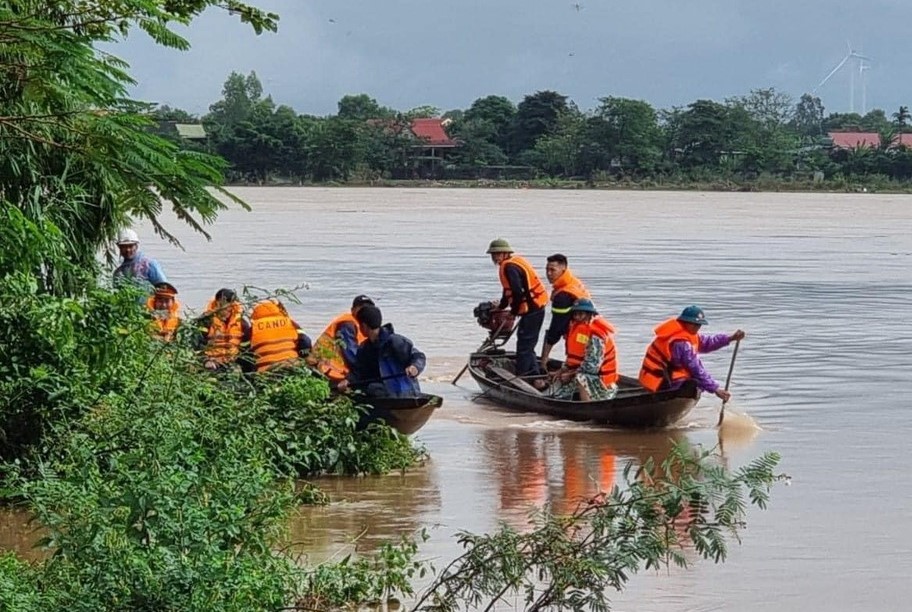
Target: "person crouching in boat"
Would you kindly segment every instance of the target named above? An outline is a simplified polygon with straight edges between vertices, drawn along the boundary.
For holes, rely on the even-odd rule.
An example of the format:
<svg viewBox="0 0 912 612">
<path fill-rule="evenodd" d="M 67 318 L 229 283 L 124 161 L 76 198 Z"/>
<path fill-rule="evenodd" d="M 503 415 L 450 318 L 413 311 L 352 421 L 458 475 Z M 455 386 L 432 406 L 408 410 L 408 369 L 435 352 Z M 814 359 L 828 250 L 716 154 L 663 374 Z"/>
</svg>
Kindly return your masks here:
<svg viewBox="0 0 912 612">
<path fill-rule="evenodd" d="M 282 303 L 277 300 L 269 299 L 260 302 L 254 306 L 251 315 L 250 349 L 253 355 L 256 372 L 261 373 L 282 366 L 295 365 L 301 357 L 309 352 L 311 345 L 310 340 L 297 323 L 291 319 Z"/>
<path fill-rule="evenodd" d="M 322 373 L 329 381 L 331 387 L 337 387 L 339 383 L 346 379 L 355 361 L 359 345 L 366 340 L 367 336 L 362 333 L 356 317 L 358 312 L 365 306 L 374 306 L 372 299 L 365 295 L 358 295 L 353 299 L 350 311 L 344 313 L 334 318 L 315 342 L 313 349 L 307 358 L 307 363 Z"/>
<path fill-rule="evenodd" d="M 236 362 L 240 354 L 242 344 L 251 342 L 251 324 L 244 315 L 243 307 L 237 298 L 236 291 L 222 287 L 208 304 L 200 321 L 203 350 L 205 356 L 204 367 L 213 371 L 226 369 Z"/>
<path fill-rule="evenodd" d="M 147 299 L 146 306 L 152 316 L 155 335 L 163 341 L 168 342 L 172 340 L 180 322 L 179 312 L 181 304 L 176 298 L 177 291 L 174 286 L 166 282 L 161 282 L 155 285 L 154 293 Z"/>
<path fill-rule="evenodd" d="M 581 401 L 589 401 L 613 399 L 617 392 L 618 371 L 615 345 L 613 340 L 614 328 L 608 321 L 599 315 L 591 300 L 582 298 L 575 301 L 570 309 L 571 319 L 566 338 L 566 348 L 567 358 L 561 369 L 553 374 L 554 382 L 551 391 L 553 397 L 561 399 L 573 399 L 577 392 Z"/>
<path fill-rule="evenodd" d="M 421 391 L 417 377 L 425 369 L 426 357 L 407 337 L 395 333 L 391 324 L 383 325 L 381 310 L 375 306 L 367 305 L 360 309 L 356 316 L 361 330 L 367 339 L 359 346 L 354 366 L 347 379 L 339 383 L 338 390 L 344 391 L 350 388 L 362 391 L 369 397 L 412 397 L 420 395 Z"/>
<path fill-rule="evenodd" d="M 728 346 L 731 342 L 745 337 L 745 332 L 740 329 L 731 334 L 698 334 L 700 328 L 708 322 L 702 309 L 694 304 L 685 308 L 679 317 L 664 321 L 654 329 L 655 338 L 647 349 L 639 376 L 640 383 L 647 389 L 654 392 L 679 388 L 686 380 L 693 380 L 699 390 L 715 394 L 726 403 L 732 395 L 720 386 L 706 370 L 698 354 L 712 352 Z"/>
</svg>

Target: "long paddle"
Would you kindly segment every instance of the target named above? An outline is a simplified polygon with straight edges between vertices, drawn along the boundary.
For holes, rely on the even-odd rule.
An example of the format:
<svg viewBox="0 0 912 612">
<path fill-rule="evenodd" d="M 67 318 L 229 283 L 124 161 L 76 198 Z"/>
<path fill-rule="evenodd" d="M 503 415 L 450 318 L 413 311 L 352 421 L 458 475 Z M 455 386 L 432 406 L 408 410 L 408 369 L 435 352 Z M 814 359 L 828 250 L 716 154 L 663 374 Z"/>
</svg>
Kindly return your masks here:
<svg viewBox="0 0 912 612">
<path fill-rule="evenodd" d="M 735 341 L 736 342 L 726 380 L 724 390 L 728 392 L 731 381 L 736 358 L 740 343 L 740 339 Z M 717 426 L 721 426 L 724 416 L 725 407 L 726 401 L 723 401 L 721 408 Z"/>
</svg>

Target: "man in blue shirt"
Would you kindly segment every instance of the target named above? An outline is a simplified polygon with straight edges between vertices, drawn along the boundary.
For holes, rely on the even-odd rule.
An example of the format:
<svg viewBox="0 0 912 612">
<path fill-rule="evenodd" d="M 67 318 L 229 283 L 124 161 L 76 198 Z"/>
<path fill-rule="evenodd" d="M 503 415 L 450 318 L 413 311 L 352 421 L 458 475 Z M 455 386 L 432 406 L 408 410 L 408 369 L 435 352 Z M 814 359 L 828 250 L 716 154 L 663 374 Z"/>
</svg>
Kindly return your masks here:
<svg viewBox="0 0 912 612">
<path fill-rule="evenodd" d="M 158 262 L 146 256 L 139 251 L 139 239 L 137 233 L 131 229 L 126 229 L 121 232 L 116 243 L 123 261 L 113 274 L 115 285 L 128 281 L 136 283 L 141 286 L 150 288 L 162 283 L 166 283 L 167 279 Z"/>
</svg>

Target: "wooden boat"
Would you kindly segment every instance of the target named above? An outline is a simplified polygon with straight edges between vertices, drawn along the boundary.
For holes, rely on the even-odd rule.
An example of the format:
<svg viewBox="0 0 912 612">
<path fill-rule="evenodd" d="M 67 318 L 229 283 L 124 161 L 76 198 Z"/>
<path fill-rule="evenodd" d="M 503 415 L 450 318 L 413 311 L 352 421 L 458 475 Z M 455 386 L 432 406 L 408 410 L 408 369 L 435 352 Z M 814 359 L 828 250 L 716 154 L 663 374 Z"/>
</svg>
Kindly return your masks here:
<svg viewBox="0 0 912 612">
<path fill-rule="evenodd" d="M 687 383 L 678 389 L 654 393 L 642 388 L 637 379 L 622 375 L 618 383 L 619 389 L 615 398 L 608 400 L 583 401 L 552 398 L 514 375 L 515 353 L 498 351 L 471 354 L 469 361 L 468 370 L 483 392 L 477 397 L 487 399 L 510 409 L 539 413 L 576 421 L 592 421 L 621 428 L 657 428 L 670 426 L 682 420 L 696 404 L 700 395 L 694 383 Z M 552 360 L 549 366 L 558 367 L 561 362 Z"/>
<path fill-rule="evenodd" d="M 418 397 L 359 398 L 354 401 L 368 407 L 368 411 L 359 422 L 358 427 L 362 428 L 373 422 L 383 421 L 404 435 L 410 435 L 419 430 L 429 419 L 435 410 L 442 405 L 443 399 L 439 396 L 421 393 Z"/>
</svg>

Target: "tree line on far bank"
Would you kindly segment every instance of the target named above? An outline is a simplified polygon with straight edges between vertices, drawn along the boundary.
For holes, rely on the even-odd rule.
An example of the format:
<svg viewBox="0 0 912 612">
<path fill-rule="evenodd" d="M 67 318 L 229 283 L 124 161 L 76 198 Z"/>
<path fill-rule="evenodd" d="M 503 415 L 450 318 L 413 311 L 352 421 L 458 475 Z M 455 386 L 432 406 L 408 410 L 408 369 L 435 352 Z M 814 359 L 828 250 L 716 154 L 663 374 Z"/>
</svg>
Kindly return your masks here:
<svg viewBox="0 0 912 612">
<path fill-rule="evenodd" d="M 805 93 L 798 101 L 774 89 L 758 89 L 720 102 L 702 99 L 685 106 L 660 111 L 645 101 L 611 96 L 600 98 L 596 108 L 584 111 L 566 96 L 554 91 L 540 91 L 527 95 L 517 104 L 503 96 L 491 95 L 475 100 L 469 108 L 444 111 L 426 105 L 402 112 L 381 105 L 367 94 L 346 95 L 339 101 L 337 114 L 323 117 L 299 113 L 288 105 L 276 104 L 253 72 L 245 76 L 233 71 L 224 84 L 223 95 L 202 118 L 164 105 L 151 113 L 155 120 L 204 124 L 207 134 L 206 141 L 181 141 L 181 147 L 216 153 L 229 162 L 228 179 L 233 182 L 370 182 L 385 179 L 435 178 L 440 179 L 520 178 L 571 179 L 598 182 L 617 180 L 689 183 L 719 180 L 743 181 L 761 178 L 788 181 L 808 181 L 812 178 L 851 181 L 876 179 L 902 181 L 912 177 L 912 153 L 898 140 L 898 135 L 912 130 L 910 110 L 904 105 L 892 114 L 877 108 L 862 116 L 857 113 L 826 113 L 820 98 Z M 414 118 L 446 118 L 448 135 L 460 144 L 441 160 L 428 160 L 407 128 Z M 846 149 L 834 148 L 826 135 L 833 131 L 876 132 L 880 144 Z"/>
</svg>

